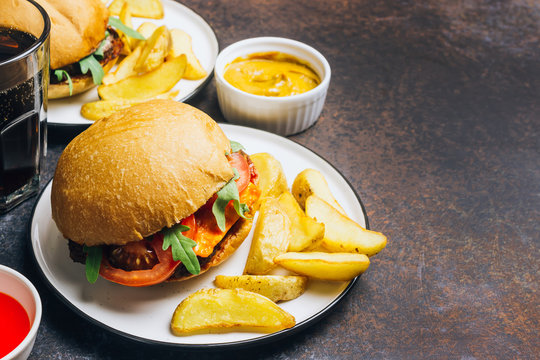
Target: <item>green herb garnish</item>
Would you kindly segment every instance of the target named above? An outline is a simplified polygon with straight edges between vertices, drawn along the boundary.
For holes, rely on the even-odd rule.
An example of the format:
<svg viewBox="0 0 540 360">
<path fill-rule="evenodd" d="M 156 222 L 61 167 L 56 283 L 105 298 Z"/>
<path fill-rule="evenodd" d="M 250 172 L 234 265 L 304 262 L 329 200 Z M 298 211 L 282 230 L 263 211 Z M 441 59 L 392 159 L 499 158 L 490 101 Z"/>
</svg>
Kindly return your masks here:
<svg viewBox="0 0 540 360">
<path fill-rule="evenodd" d="M 196 275 L 200 273 L 200 265 L 193 248 L 197 245 L 195 241 L 183 235 L 182 233 L 190 229 L 188 226 L 178 224 L 163 231 L 164 235 L 163 250 L 167 250 L 171 246 L 172 256 L 175 261 L 181 261 L 190 273 Z"/>
<path fill-rule="evenodd" d="M 135 30 L 128 26 L 122 23 L 122 21 L 118 18 L 110 16 L 108 24 L 111 26 L 117 29 L 122 32 L 129 37 L 141 40 L 146 40 L 145 37 Z"/>
<path fill-rule="evenodd" d="M 92 54 L 79 61 L 81 72 L 85 75 L 90 69 L 94 84 L 99 85 L 101 84 L 102 80 L 105 75 L 105 73 L 101 65 L 97 59 Z"/>
<path fill-rule="evenodd" d="M 239 174 L 237 169 L 233 168 L 234 176 L 222 189 L 217 192 L 217 198 L 214 203 L 212 207 L 212 211 L 216 219 L 217 224 L 221 231 L 225 231 L 226 227 L 225 213 L 225 209 L 231 200 L 237 213 L 237 214 L 243 218 L 248 219 L 244 214 L 249 211 L 249 207 L 245 204 L 240 202 L 238 188 L 236 184 L 235 180 L 239 178 Z"/>
<path fill-rule="evenodd" d="M 237 152 L 241 150 L 245 150 L 244 146 L 238 142 L 237 142 L 230 140 L 231 150 L 233 153 Z"/>
<path fill-rule="evenodd" d="M 64 77 L 65 76 L 69 86 L 70 96 L 72 95 L 73 91 L 73 85 L 72 80 L 70 76 L 67 71 L 59 69 L 54 71 L 55 76 L 57 77 L 58 81 L 62 81 Z"/>
<path fill-rule="evenodd" d="M 95 283 L 98 277 L 102 258 L 102 250 L 101 246 L 97 246 L 89 247 L 85 245 L 83 247 L 83 251 L 87 254 L 85 264 L 85 269 L 87 281 L 91 283 Z"/>
</svg>

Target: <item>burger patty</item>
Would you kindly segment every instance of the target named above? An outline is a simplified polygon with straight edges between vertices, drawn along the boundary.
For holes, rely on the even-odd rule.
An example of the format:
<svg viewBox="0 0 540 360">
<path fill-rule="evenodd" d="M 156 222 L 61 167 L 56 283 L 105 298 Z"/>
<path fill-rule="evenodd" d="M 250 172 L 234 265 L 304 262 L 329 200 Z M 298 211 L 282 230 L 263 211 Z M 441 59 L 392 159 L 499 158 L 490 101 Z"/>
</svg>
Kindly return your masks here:
<svg viewBox="0 0 540 360">
<path fill-rule="evenodd" d="M 78 263 L 85 264 L 86 260 L 86 254 L 84 253 L 83 246 L 73 241 L 68 239 L 68 246 L 70 253 L 70 257 L 73 261 Z M 212 259 L 216 252 L 220 250 L 223 242 L 223 238 L 215 247 L 211 255 L 207 257 L 203 257 L 197 256 L 201 268 Z M 126 271 L 151 269 L 155 264 L 154 262 L 152 266 L 137 268 L 131 268 L 129 263 L 121 264 L 119 258 L 116 262 L 115 267 L 122 269 Z M 191 275 L 184 265 L 182 263 L 175 271 L 173 276 L 177 278 Z M 104 256 L 108 256 L 117 246 L 108 245 L 110 246 L 104 246 Z"/>
<path fill-rule="evenodd" d="M 120 38 L 118 33 L 112 27 L 107 27 L 108 35 L 105 39 L 105 42 L 103 50 L 104 56 L 99 62 L 103 67 L 105 65 L 113 59 L 117 58 L 122 50 L 124 45 Z M 58 84 L 63 82 L 67 82 L 67 80 L 59 81 L 57 77 L 54 74 L 54 70 L 63 70 L 67 72 L 72 79 L 79 77 L 91 76 L 90 72 L 83 74 L 79 63 L 75 62 L 59 69 L 55 69 L 51 71 L 50 82 L 52 84 Z"/>
</svg>

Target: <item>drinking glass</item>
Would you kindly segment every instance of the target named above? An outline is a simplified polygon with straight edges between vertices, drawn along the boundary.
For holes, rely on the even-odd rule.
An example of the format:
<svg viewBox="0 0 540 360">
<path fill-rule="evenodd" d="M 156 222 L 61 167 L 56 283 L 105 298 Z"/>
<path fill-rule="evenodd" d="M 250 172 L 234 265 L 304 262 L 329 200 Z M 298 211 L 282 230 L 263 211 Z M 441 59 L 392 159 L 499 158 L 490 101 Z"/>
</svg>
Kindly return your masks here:
<svg viewBox="0 0 540 360">
<path fill-rule="evenodd" d="M 49 50 L 50 20 L 44 9 L 33 0 L 0 0 L 0 213 L 5 213 L 39 191 L 40 163 L 46 151 L 47 93 L 49 78 Z"/>
</svg>

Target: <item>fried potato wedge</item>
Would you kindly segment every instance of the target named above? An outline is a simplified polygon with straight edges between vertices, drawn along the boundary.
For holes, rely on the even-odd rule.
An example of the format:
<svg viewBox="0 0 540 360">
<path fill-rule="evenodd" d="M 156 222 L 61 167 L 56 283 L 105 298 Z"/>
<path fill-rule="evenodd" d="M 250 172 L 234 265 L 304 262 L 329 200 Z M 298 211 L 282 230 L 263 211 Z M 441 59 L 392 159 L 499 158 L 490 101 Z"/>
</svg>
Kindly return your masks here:
<svg viewBox="0 0 540 360">
<path fill-rule="evenodd" d="M 346 252 L 364 254 L 371 256 L 376 254 L 386 246 L 387 240 L 386 236 L 381 233 L 365 229 L 354 221 L 339 212 L 332 206 L 314 194 L 306 199 L 306 214 L 311 217 L 325 224 L 325 234 L 321 244 L 327 250 L 333 252 Z"/>
<path fill-rule="evenodd" d="M 105 100 L 138 99 L 146 99 L 171 90 L 182 77 L 186 66 L 186 55 L 181 56 L 165 62 L 156 69 L 150 72 L 137 76 L 132 76 L 115 83 L 108 85 L 102 85 L 98 87 L 98 93 L 101 99 Z"/>
<path fill-rule="evenodd" d="M 131 76 L 138 75 L 134 68 L 137 61 L 142 51 L 142 47 L 138 47 L 133 51 L 120 62 L 114 72 L 109 72 L 103 77 L 102 82 L 103 84 L 108 85 L 115 83 Z"/>
<path fill-rule="evenodd" d="M 273 198 L 267 198 L 261 205 L 254 231 L 252 242 L 244 270 L 244 274 L 259 275 L 266 274 L 276 266 L 273 260 L 276 256 L 287 251 L 289 244 L 289 230 L 290 226 L 288 217 L 280 207 L 277 199 Z"/>
<path fill-rule="evenodd" d="M 81 115 L 87 119 L 96 121 L 109 116 L 117 111 L 139 103 L 154 99 L 174 99 L 178 96 L 179 90 L 172 90 L 172 91 L 147 99 L 118 100 L 102 100 L 83 104 L 81 108 Z"/>
<path fill-rule="evenodd" d="M 138 32 L 146 39 L 148 39 L 154 32 L 159 26 L 157 24 L 150 22 L 144 22 L 137 28 L 137 32 Z"/>
<path fill-rule="evenodd" d="M 272 197 L 277 198 L 282 193 L 288 190 L 287 180 L 284 173 L 281 163 L 269 153 L 255 153 L 257 154 L 250 155 L 250 157 L 255 166 L 259 175 L 259 183 L 258 185 L 261 191 L 261 197 L 260 195 L 259 205 L 262 200 L 267 197 Z"/>
<path fill-rule="evenodd" d="M 269 299 L 261 295 L 241 289 L 202 289 L 187 297 L 177 306 L 171 321 L 171 329 L 174 335 L 181 336 L 205 333 L 240 331 L 252 331 L 270 333 L 293 327 L 296 323 L 294 317 L 281 308 Z"/>
<path fill-rule="evenodd" d="M 171 41 L 170 33 L 166 26 L 164 25 L 157 28 L 152 34 L 144 43 L 141 53 L 134 67 L 135 71 L 140 72 L 147 72 L 155 69 L 163 63 L 169 52 Z M 170 58 L 171 61 L 174 58 Z"/>
<path fill-rule="evenodd" d="M 260 294 L 275 302 L 295 299 L 304 293 L 306 289 L 308 280 L 305 276 L 266 275 L 243 275 L 235 276 L 217 275 L 214 281 L 215 285 L 220 288 L 231 289 L 239 288 Z"/>
<path fill-rule="evenodd" d="M 121 10 L 124 3 L 128 3 L 130 7 L 133 16 L 138 17 L 157 19 L 161 19 L 164 17 L 164 13 L 163 6 L 160 0 L 114 0 L 109 6 L 109 11 L 111 15 L 119 15 Z"/>
<path fill-rule="evenodd" d="M 289 245 L 288 250 L 293 252 L 307 250 L 311 250 L 320 244 L 324 236 L 325 230 L 324 224 L 319 223 L 312 218 L 306 215 L 290 192 L 286 191 L 281 194 L 278 199 L 280 205 L 287 215 L 290 221 Z"/>
<path fill-rule="evenodd" d="M 297 175 L 292 185 L 291 190 L 292 193 L 302 208 L 305 209 L 305 201 L 310 195 L 315 194 L 319 197 L 324 200 L 343 214 L 346 215 L 345 211 L 335 199 L 330 190 L 327 182 L 323 175 L 318 170 L 312 169 L 305 169 Z"/>
<path fill-rule="evenodd" d="M 151 36 L 154 32 L 159 26 L 157 24 L 150 22 L 144 22 L 137 28 L 137 32 L 143 36 L 146 39 L 150 38 Z M 139 46 L 142 46 L 146 40 L 132 39 L 131 39 L 132 50 Z"/>
<path fill-rule="evenodd" d="M 132 16 L 130 8 L 128 3 L 124 2 L 120 11 L 119 16 L 120 21 L 125 25 L 131 28 L 133 28 Z M 130 37 L 121 31 L 117 30 L 123 43 L 124 43 L 124 47 L 122 48 L 121 55 L 129 55 L 133 49 L 133 44 L 136 39 Z"/>
<path fill-rule="evenodd" d="M 204 78 L 207 74 L 206 70 L 201 65 L 192 48 L 192 40 L 191 36 L 181 29 L 171 29 L 170 32 L 172 44 L 167 58 L 173 58 L 185 53 L 187 57 L 187 67 L 183 77 L 188 80 L 198 80 Z"/>
<path fill-rule="evenodd" d="M 281 266 L 293 272 L 313 278 L 325 280 L 342 281 L 346 281 L 350 280 L 366 271 L 370 263 L 369 259 L 365 254 L 342 253 L 308 252 L 290 252 L 277 256 L 274 261 Z"/>
</svg>

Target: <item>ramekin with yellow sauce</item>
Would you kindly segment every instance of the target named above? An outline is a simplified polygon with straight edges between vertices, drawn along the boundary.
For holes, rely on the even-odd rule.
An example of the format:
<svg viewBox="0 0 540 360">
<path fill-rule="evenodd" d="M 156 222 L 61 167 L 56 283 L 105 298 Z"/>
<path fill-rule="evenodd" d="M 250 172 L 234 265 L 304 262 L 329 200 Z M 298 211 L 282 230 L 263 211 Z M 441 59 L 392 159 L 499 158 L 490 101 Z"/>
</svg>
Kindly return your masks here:
<svg viewBox="0 0 540 360">
<path fill-rule="evenodd" d="M 310 65 L 290 55 L 275 51 L 270 52 L 263 52 L 251 54 L 237 58 L 227 65 L 224 74 L 225 80 L 236 88 L 254 95 L 282 97 L 296 95 L 306 92 L 314 88 L 320 83 L 320 79 L 316 72 L 311 69 Z"/>
<path fill-rule="evenodd" d="M 330 66 L 322 54 L 310 46 L 294 40 L 272 37 L 263 37 L 244 40 L 231 45 L 223 50 L 217 57 L 214 71 L 219 104 L 223 115 L 229 122 L 261 129 L 283 135 L 291 135 L 302 131 L 313 125 L 319 117 L 323 108 L 331 75 Z"/>
</svg>

